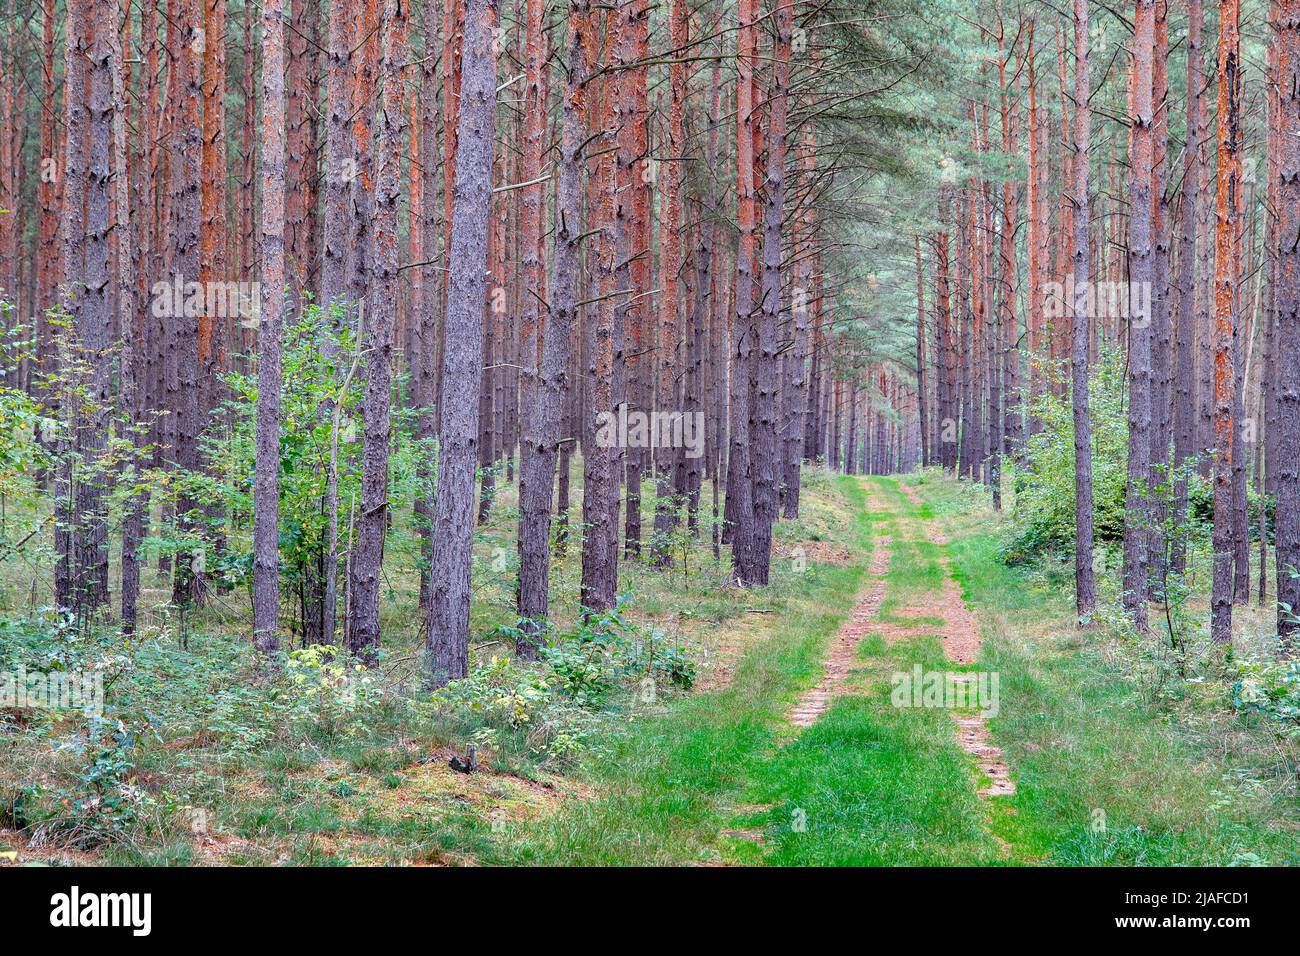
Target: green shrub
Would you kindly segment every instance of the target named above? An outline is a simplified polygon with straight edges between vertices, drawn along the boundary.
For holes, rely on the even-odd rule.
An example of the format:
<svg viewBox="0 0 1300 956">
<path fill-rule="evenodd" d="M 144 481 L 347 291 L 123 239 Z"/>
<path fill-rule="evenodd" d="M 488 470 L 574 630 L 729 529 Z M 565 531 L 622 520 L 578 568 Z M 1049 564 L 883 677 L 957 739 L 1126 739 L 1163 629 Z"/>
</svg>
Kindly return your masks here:
<svg viewBox="0 0 1300 956">
<path fill-rule="evenodd" d="M 1075 484 L 1073 406 L 1071 396 L 1044 392 L 1030 406 L 1031 415 L 1041 423 L 1041 428 L 1026 439 L 1023 460 L 1011 467 L 1016 494 L 1011 535 L 1003 547 L 1003 559 L 1010 564 L 1026 562 L 1053 551 L 1073 552 L 1075 533 Z M 1122 540 L 1126 483 L 1127 433 L 1123 360 L 1118 352 L 1105 350 L 1091 372 L 1089 400 L 1092 429 L 1094 532 L 1098 544 Z"/>
<path fill-rule="evenodd" d="M 1248 659 L 1236 659 L 1236 678 L 1232 686 L 1232 703 L 1239 712 L 1261 714 L 1279 722 L 1282 734 L 1292 737 L 1300 737 L 1300 660 Z"/>
</svg>

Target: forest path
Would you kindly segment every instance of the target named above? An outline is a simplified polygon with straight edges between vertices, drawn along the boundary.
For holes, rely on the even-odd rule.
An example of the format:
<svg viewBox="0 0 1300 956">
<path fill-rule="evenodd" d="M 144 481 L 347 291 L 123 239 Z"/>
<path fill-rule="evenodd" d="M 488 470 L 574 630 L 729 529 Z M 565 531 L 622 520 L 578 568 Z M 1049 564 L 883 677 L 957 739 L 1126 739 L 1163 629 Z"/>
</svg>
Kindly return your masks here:
<svg viewBox="0 0 1300 956">
<path fill-rule="evenodd" d="M 976 663 L 983 643 L 977 624 L 954 576 L 946 550 L 948 541 L 932 519 L 924 519 L 927 537 L 939 549 L 938 562 L 943 571 L 943 584 L 927 610 L 943 620 L 943 646 L 946 657 L 955 664 L 968 665 Z M 959 743 L 990 782 L 978 792 L 983 797 L 1012 796 L 1016 789 L 1002 751 L 992 740 L 985 710 L 969 713 L 953 710 Z M 989 679 L 980 675 L 956 674 L 949 678 L 958 684 L 958 696 L 967 701 L 984 690 L 991 690 Z M 927 514 L 924 503 L 910 485 L 900 482 L 899 488 L 921 515 Z M 996 701 L 991 701 L 992 709 L 997 710 Z"/>
<path fill-rule="evenodd" d="M 859 645 L 873 630 L 884 596 L 892 555 L 892 540 L 886 536 L 876 538 L 870 560 L 867 581 L 848 619 L 833 638 L 827 651 L 822 678 L 817 685 L 804 692 L 788 717 L 790 724 L 799 728 L 809 727 L 831 708 L 834 697 L 845 692 L 850 673 L 859 657 Z M 872 508 L 874 502 L 868 490 L 868 509 Z"/>
<path fill-rule="evenodd" d="M 1214 723 L 1197 737 L 1133 704 L 1143 689 L 1097 632 L 1079 632 L 1061 590 L 1004 563 L 1002 520 L 966 486 L 940 474 L 889 477 L 839 476 L 814 484 L 801 522 L 784 528 L 784 546 L 843 548 L 844 560 L 781 566 L 764 602 L 763 631 L 736 615 L 724 627 L 743 627 L 747 636 L 726 684 L 684 696 L 653 719 L 638 719 L 599 762 L 589 781 L 591 798 L 563 802 L 562 809 L 508 833 L 486 862 L 609 865 L 967 866 L 990 865 L 1222 865 L 1234 861 L 1295 862 L 1297 814 L 1291 792 L 1253 782 L 1276 779 L 1276 749 L 1234 750 Z M 1241 766 L 1253 766 L 1254 779 L 1236 784 Z M 968 699 L 963 707 L 945 697 L 959 688 Z M 791 720 L 802 703 L 806 720 Z"/>
<path fill-rule="evenodd" d="M 996 714 L 997 684 L 979 670 L 982 638 L 950 562 L 948 540 L 926 501 L 900 478 L 860 477 L 871 547 L 863 556 L 865 572 L 851 611 L 822 645 L 810 683 L 785 713 L 786 731 L 777 751 L 756 767 L 721 840 L 724 860 L 772 865 L 961 865 L 1022 862 L 1022 855 L 1000 835 L 999 816 L 1010 812 L 1015 790 L 1006 760 L 993 742 L 988 719 Z"/>
</svg>

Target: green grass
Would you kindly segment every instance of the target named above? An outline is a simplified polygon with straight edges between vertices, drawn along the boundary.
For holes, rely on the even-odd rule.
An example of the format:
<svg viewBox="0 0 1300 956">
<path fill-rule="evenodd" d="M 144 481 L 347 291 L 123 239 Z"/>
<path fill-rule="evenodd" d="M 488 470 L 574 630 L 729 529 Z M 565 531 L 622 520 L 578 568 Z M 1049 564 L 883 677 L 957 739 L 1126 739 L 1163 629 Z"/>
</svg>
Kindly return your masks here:
<svg viewBox="0 0 1300 956">
<path fill-rule="evenodd" d="M 770 587 L 753 593 L 729 586 L 727 564 L 708 558 L 707 536 L 691 555 L 691 575 L 659 573 L 636 561 L 621 564 L 620 581 L 636 594 L 631 614 L 681 637 L 692 650 L 736 654 L 727 685 L 666 696 L 651 709 L 620 705 L 604 715 L 591 752 L 576 765 L 548 768 L 525 748 L 495 755 L 490 769 L 469 777 L 448 772 L 438 748 L 463 745 L 457 729 L 418 719 L 394 704 L 349 736 L 307 732 L 241 750 L 229 746 L 241 728 L 202 722 L 186 699 L 259 693 L 255 687 L 226 687 L 237 675 L 238 633 L 217 626 L 217 609 L 197 617 L 188 650 L 157 643 L 137 647 L 141 694 L 149 695 L 169 740 L 141 744 L 138 782 L 156 793 L 158 806 L 131 839 L 70 862 L 170 865 L 205 863 L 331 865 L 408 862 L 659 865 L 710 862 L 776 865 L 1119 865 L 1300 863 L 1295 743 L 1281 742 L 1269 724 L 1231 712 L 1222 680 L 1154 690 L 1139 647 L 1103 629 L 1074 628 L 1067 581 L 1001 563 L 1002 520 L 985 505 L 982 490 L 935 475 L 862 479 L 808 471 L 800 520 L 778 524 Z M 1001 677 L 1000 714 L 989 724 L 1018 784 L 1015 796 L 982 800 L 980 776 L 958 745 L 951 717 L 945 710 L 891 706 L 891 674 L 918 666 L 928 670 L 995 670 Z M 792 703 L 821 676 L 825 649 L 867 584 L 872 553 L 887 536 L 893 557 L 877 619 L 885 629 L 863 639 L 849 689 L 814 726 L 797 732 L 784 719 Z M 479 642 L 510 617 L 514 568 L 493 565 L 494 548 L 514 554 L 509 492 L 476 535 L 474 634 Z M 965 668 L 946 662 L 941 643 L 943 619 L 924 605 L 943 587 L 945 553 L 985 639 L 981 659 Z M 394 575 L 384 612 L 395 686 L 415 673 L 402 659 L 420 645 L 412 574 Z M 26 778 L 38 768 L 53 784 L 76 779 L 75 760 L 50 751 L 44 727 L 9 740 L 10 776 Z M 574 612 L 578 567 L 577 543 L 552 573 L 558 616 Z M 190 804 L 207 808 L 220 839 L 215 850 L 193 840 L 186 815 Z M 848 563 L 798 565 L 790 549 L 815 542 L 849 554 Z M 917 506 L 899 488 L 903 480 L 922 497 Z M 930 541 L 931 527 L 942 529 L 950 544 Z M 239 709 L 214 711 L 230 725 Z"/>
<path fill-rule="evenodd" d="M 968 489 L 946 479 L 909 478 L 924 500 L 913 506 L 892 479 L 870 479 L 874 511 L 853 517 L 860 553 L 854 567 L 824 570 L 816 607 L 789 608 L 770 638 L 746 655 L 729 690 L 687 700 L 628 735 L 593 775 L 598 795 L 499 845 L 490 859 L 508 862 L 653 865 L 715 860 L 766 865 L 1160 865 L 1298 862 L 1295 787 L 1283 778 L 1287 762 L 1268 759 L 1267 729 L 1254 732 L 1221 707 L 1193 714 L 1158 712 L 1147 705 L 1106 633 L 1074 629 L 1067 595 L 998 560 L 999 522 Z M 923 669 L 997 671 L 1001 679 L 1000 715 L 990 725 L 1013 770 L 1018 792 L 1013 797 L 979 798 L 980 776 L 957 743 L 950 715 L 941 709 L 895 708 L 889 703 L 890 675 L 919 663 Z M 876 633 L 862 641 L 854 696 L 841 697 L 815 725 L 795 735 L 780 723 L 794 693 L 816 681 L 825 641 L 841 623 L 866 578 L 869 537 L 891 537 L 893 556 L 879 619 L 890 626 L 891 641 Z M 953 571 L 985 637 L 981 660 L 963 669 L 944 660 L 939 617 L 902 613 L 942 586 L 941 550 L 926 534 L 930 520 L 942 524 Z M 861 489 L 840 478 L 849 502 L 863 503 Z"/>
<path fill-rule="evenodd" d="M 979 620 L 985 643 L 981 667 L 1001 672 L 1001 710 L 991 727 L 1015 772 L 1018 793 L 997 816 L 996 832 L 1012 843 L 1021 859 L 1052 865 L 1224 865 L 1257 859 L 1272 864 L 1300 864 L 1300 807 L 1297 802 L 1293 757 L 1267 727 L 1256 727 L 1228 710 L 1221 687 L 1206 687 L 1207 696 L 1190 699 L 1184 706 L 1153 700 L 1137 676 L 1136 651 L 1100 627 L 1080 632 L 1073 624 L 1072 594 L 998 560 L 999 528 L 986 510 L 972 511 L 952 482 L 936 480 L 917 485 L 949 527 L 954 572 Z"/>
<path fill-rule="evenodd" d="M 875 515 L 876 533 L 891 538 L 892 557 L 879 619 L 906 633 L 889 644 L 875 634 L 858 646 L 863 663 L 854 696 L 840 698 L 819 721 L 757 769 L 747 799 L 771 808 L 750 822 L 763 825 L 768 848 L 761 861 L 773 865 L 974 865 L 1001 862 L 1001 853 L 985 826 L 985 812 L 976 796 L 973 771 L 956 742 L 951 717 L 943 710 L 893 707 L 890 701 L 891 675 L 919 664 L 925 670 L 955 670 L 944 658 L 936 617 L 906 617 L 899 613 L 944 583 L 938 548 L 928 540 L 917 510 L 890 479 L 872 479 L 872 498 L 880 509 Z"/>
<path fill-rule="evenodd" d="M 498 852 L 497 860 L 524 863 L 606 865 L 653 865 L 717 859 L 717 839 L 751 773 L 777 749 L 786 730 L 780 718 L 796 692 L 813 683 L 820 672 L 821 649 L 851 606 L 864 577 L 864 562 L 844 567 L 818 567 L 814 587 L 801 593 L 763 594 L 765 606 L 779 596 L 785 606 L 770 635 L 742 659 L 728 688 L 685 700 L 665 716 L 649 720 L 622 737 L 595 768 L 593 781 L 601 793 L 595 799 L 576 803 Z M 849 544 L 866 559 L 871 546 L 862 488 L 851 478 L 839 478 L 834 486 L 848 504 Z M 794 593 L 795 580 L 784 587 Z"/>
</svg>

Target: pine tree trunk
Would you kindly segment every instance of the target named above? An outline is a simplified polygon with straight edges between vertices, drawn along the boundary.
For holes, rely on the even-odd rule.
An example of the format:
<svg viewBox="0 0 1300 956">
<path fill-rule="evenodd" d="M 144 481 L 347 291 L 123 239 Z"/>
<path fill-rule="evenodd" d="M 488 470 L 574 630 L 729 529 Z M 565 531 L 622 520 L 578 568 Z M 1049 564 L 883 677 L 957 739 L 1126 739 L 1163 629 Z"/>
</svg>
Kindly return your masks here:
<svg viewBox="0 0 1300 956">
<path fill-rule="evenodd" d="M 401 148 L 405 116 L 403 74 L 406 57 L 407 8 L 404 0 L 386 0 L 381 28 L 383 93 L 375 152 L 375 188 L 372 202 L 371 251 L 367 257 L 369 290 L 364 320 L 366 387 L 362 414 L 364 424 L 360 502 L 350 558 L 349 609 L 346 646 L 353 655 L 370 656 L 379 643 L 379 584 L 388 520 L 388 461 L 391 421 L 392 360 L 399 263 L 397 225 L 401 178 Z"/>
<path fill-rule="evenodd" d="M 1155 0 L 1155 44 L 1153 62 L 1153 135 L 1152 236 L 1153 246 L 1151 304 L 1152 397 L 1150 443 L 1151 481 L 1158 488 L 1169 483 L 1173 341 L 1170 293 L 1171 212 L 1167 186 L 1167 162 L 1170 110 L 1167 63 L 1169 50 L 1168 24 L 1169 0 Z M 1163 584 L 1168 570 L 1166 558 L 1168 544 L 1163 532 L 1168 516 L 1167 493 L 1159 490 L 1150 501 L 1150 578 L 1163 594 Z"/>
<path fill-rule="evenodd" d="M 253 622 L 255 646 L 266 655 L 278 651 L 279 571 L 278 538 L 281 362 L 281 333 L 285 275 L 284 248 L 286 172 L 284 61 L 285 16 L 280 0 L 263 0 L 261 136 L 262 174 L 261 272 L 263 285 L 258 337 L 258 391 L 256 433 L 256 462 L 254 480 L 254 539 Z"/>
<path fill-rule="evenodd" d="M 555 263 L 551 305 L 545 331 L 537 395 L 525 409 L 528 419 L 527 434 L 534 447 L 523 457 L 520 490 L 519 551 L 520 557 L 519 617 L 541 624 L 549 617 L 549 557 L 550 513 L 557 454 L 562 438 L 561 417 L 567 392 L 578 287 L 580 240 L 582 231 L 580 170 L 583 162 L 582 98 L 591 68 L 585 57 L 585 33 L 593 28 L 588 0 L 570 0 L 568 11 L 569 30 L 560 162 L 557 168 L 557 199 Z M 531 641 L 518 649 L 525 655 L 536 653 Z M 567 470 L 566 455 L 560 461 Z"/>
<path fill-rule="evenodd" d="M 617 238 L 616 193 L 616 84 L 606 82 L 589 114 L 589 135 L 599 147 L 591 174 L 593 230 L 599 230 L 598 244 L 588 256 L 589 264 L 595 257 L 594 296 L 587 360 L 590 395 L 584 453 L 583 521 L 587 529 L 582 551 L 581 604 L 586 610 L 599 613 L 615 607 L 617 580 L 617 517 L 619 477 L 616 471 L 616 439 L 600 436 L 599 423 L 612 424 L 616 415 L 615 370 Z M 606 15 L 605 66 L 609 65 L 618 39 L 614 19 Z M 599 33 L 588 30 L 589 49 L 594 47 Z"/>
<path fill-rule="evenodd" d="M 1294 359 L 1300 352 L 1300 0 L 1275 0 L 1271 20 L 1274 26 L 1277 87 L 1279 92 L 1276 160 L 1278 218 L 1275 235 L 1277 328 L 1274 346 L 1281 359 L 1277 364 L 1277 417 L 1279 428 L 1276 465 L 1270 462 L 1269 469 L 1275 476 L 1277 500 L 1275 539 L 1278 650 L 1280 657 L 1295 657 L 1300 626 L 1300 395 L 1300 363 Z"/>
<path fill-rule="evenodd" d="M 481 339 L 485 297 L 485 258 L 492 193 L 492 166 L 495 125 L 496 61 L 492 39 L 497 22 L 497 0 L 468 0 L 465 9 L 464 44 L 458 115 L 455 201 L 452 208 L 447 305 L 442 372 L 442 410 L 439 434 L 439 456 L 427 650 L 432 681 L 437 686 L 466 675 L 468 666 L 469 613 L 473 520 L 473 488 L 478 436 L 478 396 L 484 370 Z"/>
<path fill-rule="evenodd" d="M 1152 80 L 1155 23 L 1154 0 L 1137 0 L 1132 60 L 1133 75 L 1130 138 L 1130 273 L 1132 288 L 1140 291 L 1138 296 L 1130 296 L 1129 335 L 1129 432 L 1124 534 L 1123 606 L 1138 630 L 1147 629 L 1150 511 L 1150 445 L 1152 398 L 1150 303 L 1147 295 L 1153 284 L 1152 215 L 1154 162 Z"/>
<path fill-rule="evenodd" d="M 1234 364 L 1234 339 L 1237 322 L 1238 236 L 1237 209 L 1240 184 L 1239 45 L 1239 9 L 1237 0 L 1221 0 L 1218 69 L 1218 164 L 1216 198 L 1215 263 L 1215 344 L 1214 377 L 1215 421 L 1213 568 L 1211 604 L 1211 636 L 1215 644 L 1229 644 L 1232 639 L 1233 572 L 1235 559 L 1234 508 L 1232 482 L 1236 395 Z"/>
<path fill-rule="evenodd" d="M 1076 540 L 1075 545 L 1076 609 L 1080 622 L 1086 622 L 1095 611 L 1097 598 L 1093 567 L 1093 499 L 1089 394 L 1089 328 L 1086 319 L 1090 269 L 1088 240 L 1091 133 L 1090 86 L 1088 51 L 1089 35 L 1088 0 L 1074 0 L 1075 86 L 1075 100 L 1079 105 L 1074 114 L 1073 155 L 1070 166 L 1073 213 L 1073 277 L 1075 294 L 1071 360 L 1073 399 Z M 1076 320 L 1082 313 L 1084 321 Z"/>
<path fill-rule="evenodd" d="M 1200 87 L 1203 83 L 1203 0 L 1189 0 L 1187 40 L 1187 141 L 1184 151 L 1182 192 L 1179 227 L 1178 272 L 1178 313 L 1176 343 L 1176 374 L 1174 406 L 1175 527 L 1181 527 L 1187 519 L 1187 462 L 1197 454 L 1196 350 L 1197 332 L 1197 286 L 1196 282 L 1198 205 L 1202 203 L 1204 142 L 1198 138 L 1203 128 Z M 1187 542 L 1181 534 L 1172 545 L 1171 572 L 1179 576 L 1186 570 Z"/>
</svg>

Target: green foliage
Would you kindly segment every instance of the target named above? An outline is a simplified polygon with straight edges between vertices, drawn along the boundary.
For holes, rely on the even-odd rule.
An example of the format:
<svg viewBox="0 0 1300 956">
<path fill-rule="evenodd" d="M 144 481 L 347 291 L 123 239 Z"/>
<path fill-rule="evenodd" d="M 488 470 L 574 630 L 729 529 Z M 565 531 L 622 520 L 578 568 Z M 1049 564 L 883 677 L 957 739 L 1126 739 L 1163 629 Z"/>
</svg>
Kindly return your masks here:
<svg viewBox="0 0 1300 956">
<path fill-rule="evenodd" d="M 295 323 L 284 330 L 280 444 L 279 550 L 285 595 L 296 600 L 300 622 L 311 618 L 321 599 L 329 536 L 328 486 L 332 460 L 337 452 L 338 547 L 341 554 L 349 547 L 352 516 L 360 496 L 362 434 L 360 420 L 364 395 L 364 351 L 358 356 L 357 330 L 347 323 L 346 309 L 330 311 L 309 303 Z M 198 503 L 187 524 L 200 529 L 196 541 L 181 530 L 187 523 L 177 520 L 153 543 L 165 550 L 188 552 L 205 545 L 210 553 L 207 572 L 228 584 L 251 586 L 251 541 L 237 532 L 251 528 L 256 436 L 257 377 L 251 361 L 225 377 L 227 396 L 210 420 L 202 441 L 206 466 L 200 473 L 171 473 L 170 493 Z M 393 502 L 414 496 L 418 483 L 434 480 L 420 464 L 433 460 L 432 451 L 413 439 L 413 423 L 418 410 L 395 406 L 393 451 L 390 455 L 388 489 Z M 338 418 L 337 450 L 335 446 L 335 413 Z"/>
<path fill-rule="evenodd" d="M 1073 404 L 1071 397 L 1046 391 L 1031 404 L 1031 413 L 1042 425 L 1026 442 L 1023 462 L 1011 464 L 1016 493 L 1012 532 L 1003 549 L 1004 560 L 1011 564 L 1026 562 L 1053 551 L 1073 552 L 1075 528 L 1075 486 Z M 1127 424 L 1124 404 L 1123 361 L 1119 352 L 1105 350 L 1091 372 L 1089 400 L 1092 425 L 1093 496 L 1095 541 L 1102 543 L 1122 540 L 1127 452 Z"/>
<path fill-rule="evenodd" d="M 541 664 L 532 665 L 496 655 L 472 668 L 468 676 L 436 691 L 428 704 L 421 705 L 451 723 L 460 736 L 501 750 L 520 744 L 534 757 L 553 760 L 576 756 L 589 750 L 600 719 L 623 707 L 657 703 L 661 686 L 689 690 L 695 682 L 695 665 L 683 647 L 669 642 L 661 630 L 636 626 L 624 615 L 628 599 L 623 595 L 615 608 L 597 613 L 585 609 L 571 628 L 563 629 L 550 622 L 538 626 L 523 620 L 496 628 L 495 635 L 514 643 L 529 640 L 537 646 Z"/>
<path fill-rule="evenodd" d="M 331 646 L 311 645 L 289 652 L 282 682 L 271 700 L 286 703 L 288 720 L 296 724 L 310 724 L 329 736 L 360 733 L 367 719 L 382 700 L 382 694 L 370 670 L 359 663 L 347 661 L 339 657 L 338 649 Z"/>
<path fill-rule="evenodd" d="M 125 838 L 141 813 L 153 804 L 153 798 L 129 779 L 135 768 L 133 753 L 137 745 L 138 730 L 119 720 L 111 721 L 92 716 L 85 732 L 59 746 L 80 758 L 73 786 L 55 789 L 50 795 L 58 810 L 46 824 L 48 830 L 62 832 L 64 844 L 78 848 L 85 848 Z"/>
<path fill-rule="evenodd" d="M 1235 679 L 1232 685 L 1232 704 L 1239 712 L 1261 714 L 1279 723 L 1279 732 L 1294 739 L 1300 739 L 1300 660 L 1279 660 L 1268 658 L 1234 659 Z"/>
</svg>

